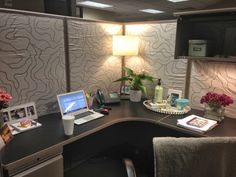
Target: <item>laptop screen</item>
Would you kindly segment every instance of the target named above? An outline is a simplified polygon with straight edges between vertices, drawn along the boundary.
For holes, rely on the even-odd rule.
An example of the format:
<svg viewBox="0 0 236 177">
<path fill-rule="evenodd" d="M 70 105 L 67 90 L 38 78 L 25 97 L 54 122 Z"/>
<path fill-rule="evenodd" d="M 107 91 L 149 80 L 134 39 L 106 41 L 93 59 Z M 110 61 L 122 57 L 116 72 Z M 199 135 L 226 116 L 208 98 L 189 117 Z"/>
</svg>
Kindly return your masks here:
<svg viewBox="0 0 236 177">
<path fill-rule="evenodd" d="M 83 90 L 80 90 L 80 91 L 68 93 L 60 95 L 58 95 L 58 101 L 61 111 L 63 114 L 64 115 L 71 113 L 76 112 L 80 110 L 87 109 L 87 101 L 84 93 Z"/>
</svg>

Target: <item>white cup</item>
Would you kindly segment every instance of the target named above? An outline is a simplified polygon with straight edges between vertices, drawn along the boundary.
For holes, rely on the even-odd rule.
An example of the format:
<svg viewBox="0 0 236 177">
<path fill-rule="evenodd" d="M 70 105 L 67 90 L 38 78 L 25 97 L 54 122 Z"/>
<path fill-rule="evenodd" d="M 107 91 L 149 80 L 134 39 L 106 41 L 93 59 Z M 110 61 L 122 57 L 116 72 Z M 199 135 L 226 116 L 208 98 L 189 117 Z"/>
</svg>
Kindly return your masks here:
<svg viewBox="0 0 236 177">
<path fill-rule="evenodd" d="M 62 117 L 64 130 L 65 135 L 69 135 L 68 136 L 73 134 L 74 126 L 74 121 L 75 117 L 71 115 L 66 115 Z"/>
</svg>

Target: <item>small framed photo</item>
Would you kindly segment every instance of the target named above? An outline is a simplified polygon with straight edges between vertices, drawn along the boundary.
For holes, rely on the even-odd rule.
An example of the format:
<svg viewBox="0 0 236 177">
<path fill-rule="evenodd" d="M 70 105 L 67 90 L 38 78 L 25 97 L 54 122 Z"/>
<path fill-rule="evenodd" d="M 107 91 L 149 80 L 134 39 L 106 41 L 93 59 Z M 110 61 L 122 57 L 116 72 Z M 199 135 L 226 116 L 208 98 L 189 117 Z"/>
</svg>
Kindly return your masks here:
<svg viewBox="0 0 236 177">
<path fill-rule="evenodd" d="M 10 111 L 10 115 L 12 120 L 24 118 L 26 117 L 26 111 L 24 107 L 21 108 L 15 109 L 14 109 Z"/>
<path fill-rule="evenodd" d="M 33 105 L 29 105 L 31 106 L 26 107 L 27 113 L 27 115 L 31 117 L 35 115 L 36 113 L 35 106 Z"/>
<path fill-rule="evenodd" d="M 176 107 L 176 99 L 180 99 L 182 96 L 182 91 L 180 90 L 169 89 L 168 92 L 168 96 L 170 100 L 170 104 L 172 107 Z"/>
<path fill-rule="evenodd" d="M 3 118 L 4 122 L 9 122 L 10 121 L 10 117 L 8 111 L 4 112 L 3 113 Z"/>
<path fill-rule="evenodd" d="M 25 118 L 33 119 L 37 119 L 38 118 L 35 104 L 34 102 L 30 102 L 30 103 L 23 104 L 11 107 L 8 108 L 3 110 L 3 114 L 4 122 L 10 122 L 12 123 L 17 122 L 22 119 Z"/>
<path fill-rule="evenodd" d="M 126 85 L 124 86 L 122 86 L 121 93 L 124 94 L 130 94 L 130 86 Z"/>
<path fill-rule="evenodd" d="M 6 123 L 0 130 L 0 136 L 5 144 L 7 144 L 13 137 L 10 129 L 8 125 Z"/>
</svg>

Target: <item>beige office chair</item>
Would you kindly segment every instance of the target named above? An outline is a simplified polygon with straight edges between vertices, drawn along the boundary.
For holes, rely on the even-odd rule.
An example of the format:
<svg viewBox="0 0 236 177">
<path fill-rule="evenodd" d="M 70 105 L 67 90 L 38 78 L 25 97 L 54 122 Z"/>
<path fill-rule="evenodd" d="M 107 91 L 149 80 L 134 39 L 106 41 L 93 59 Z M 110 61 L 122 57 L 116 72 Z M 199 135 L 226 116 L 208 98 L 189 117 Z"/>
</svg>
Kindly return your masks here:
<svg viewBox="0 0 236 177">
<path fill-rule="evenodd" d="M 162 137 L 153 139 L 154 159 L 155 177 L 236 177 L 236 137 L 225 137 L 217 138 L 219 137 L 196 138 L 179 138 Z"/>
</svg>

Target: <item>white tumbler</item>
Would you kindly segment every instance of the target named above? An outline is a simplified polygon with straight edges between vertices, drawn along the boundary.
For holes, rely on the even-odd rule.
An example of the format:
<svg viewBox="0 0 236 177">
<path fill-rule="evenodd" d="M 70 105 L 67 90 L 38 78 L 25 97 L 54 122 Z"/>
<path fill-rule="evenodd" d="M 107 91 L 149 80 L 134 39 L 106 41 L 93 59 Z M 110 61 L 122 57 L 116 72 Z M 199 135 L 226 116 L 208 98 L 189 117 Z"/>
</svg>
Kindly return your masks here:
<svg viewBox="0 0 236 177">
<path fill-rule="evenodd" d="M 68 136 L 73 134 L 74 126 L 74 121 L 75 117 L 71 115 L 66 115 L 62 117 L 64 130 L 66 136 L 67 134 Z"/>
</svg>

